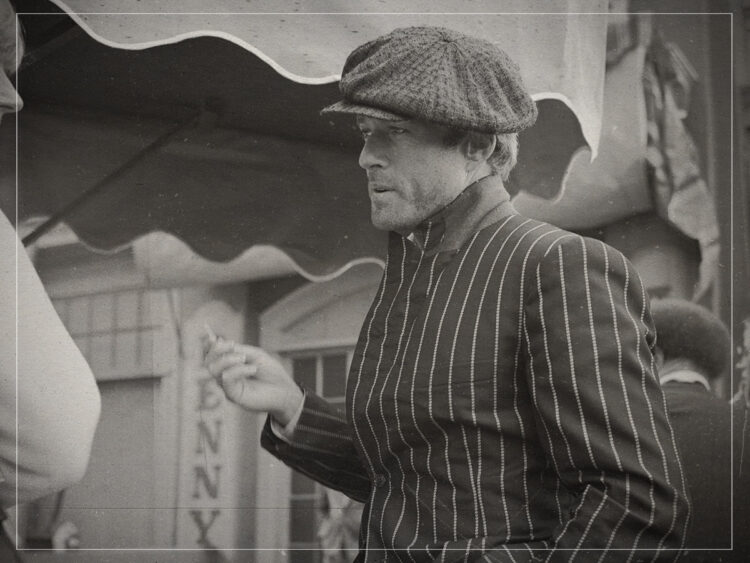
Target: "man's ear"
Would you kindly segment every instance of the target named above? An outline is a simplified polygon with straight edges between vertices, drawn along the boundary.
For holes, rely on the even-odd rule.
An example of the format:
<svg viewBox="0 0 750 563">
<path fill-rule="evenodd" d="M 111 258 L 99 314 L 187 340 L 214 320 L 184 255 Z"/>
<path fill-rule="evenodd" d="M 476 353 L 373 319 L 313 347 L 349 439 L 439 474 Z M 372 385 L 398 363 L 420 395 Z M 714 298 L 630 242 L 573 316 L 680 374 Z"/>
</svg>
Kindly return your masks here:
<svg viewBox="0 0 750 563">
<path fill-rule="evenodd" d="M 496 135 L 479 133 L 472 133 L 467 135 L 462 144 L 464 155 L 469 161 L 478 163 L 486 161 L 494 151 L 496 146 Z"/>
</svg>

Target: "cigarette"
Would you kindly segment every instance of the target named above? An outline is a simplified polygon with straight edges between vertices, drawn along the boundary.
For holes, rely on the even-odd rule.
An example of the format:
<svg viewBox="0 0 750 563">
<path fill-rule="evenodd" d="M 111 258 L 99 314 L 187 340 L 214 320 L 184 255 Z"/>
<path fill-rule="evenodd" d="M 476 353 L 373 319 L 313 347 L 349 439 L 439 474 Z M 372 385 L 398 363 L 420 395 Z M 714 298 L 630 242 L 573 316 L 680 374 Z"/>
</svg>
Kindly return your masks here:
<svg viewBox="0 0 750 563">
<path fill-rule="evenodd" d="M 215 333 L 207 323 L 204 323 L 204 329 L 206 334 L 209 338 L 209 340 L 213 342 L 217 341 L 218 337 Z"/>
</svg>

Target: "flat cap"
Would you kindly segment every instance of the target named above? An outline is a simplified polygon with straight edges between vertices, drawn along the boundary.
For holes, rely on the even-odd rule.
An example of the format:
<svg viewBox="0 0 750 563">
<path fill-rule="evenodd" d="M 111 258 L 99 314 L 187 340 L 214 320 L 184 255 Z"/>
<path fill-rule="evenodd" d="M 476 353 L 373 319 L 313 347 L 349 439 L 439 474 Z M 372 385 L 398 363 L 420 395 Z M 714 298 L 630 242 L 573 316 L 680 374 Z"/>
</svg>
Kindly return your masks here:
<svg viewBox="0 0 750 563">
<path fill-rule="evenodd" d="M 389 120 L 414 118 L 461 129 L 496 134 L 517 132 L 533 125 L 537 116 L 537 108 L 523 84 L 518 66 L 499 47 L 488 41 L 445 28 L 424 26 L 400 28 L 357 47 L 347 58 L 339 85 L 343 100 L 325 108 L 322 112 L 359 114 Z"/>
</svg>

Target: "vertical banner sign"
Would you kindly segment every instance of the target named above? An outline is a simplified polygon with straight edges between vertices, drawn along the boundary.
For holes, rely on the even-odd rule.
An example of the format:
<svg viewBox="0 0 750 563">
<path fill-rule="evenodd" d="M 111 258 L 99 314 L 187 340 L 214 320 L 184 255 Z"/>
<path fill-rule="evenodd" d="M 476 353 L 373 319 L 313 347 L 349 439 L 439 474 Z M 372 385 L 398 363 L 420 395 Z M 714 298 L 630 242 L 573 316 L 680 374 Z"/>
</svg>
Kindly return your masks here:
<svg viewBox="0 0 750 563">
<path fill-rule="evenodd" d="M 211 550 L 236 547 L 237 509 L 242 503 L 239 490 L 240 477 L 242 469 L 239 465 L 240 456 L 236 446 L 236 437 L 241 430 L 238 426 L 239 409 L 227 401 L 223 393 L 202 364 L 202 338 L 207 324 L 218 335 L 236 342 L 243 342 L 244 320 L 241 313 L 221 301 L 211 301 L 200 307 L 183 325 L 185 347 L 185 365 L 182 388 L 179 486 L 178 497 L 177 547 Z"/>
</svg>

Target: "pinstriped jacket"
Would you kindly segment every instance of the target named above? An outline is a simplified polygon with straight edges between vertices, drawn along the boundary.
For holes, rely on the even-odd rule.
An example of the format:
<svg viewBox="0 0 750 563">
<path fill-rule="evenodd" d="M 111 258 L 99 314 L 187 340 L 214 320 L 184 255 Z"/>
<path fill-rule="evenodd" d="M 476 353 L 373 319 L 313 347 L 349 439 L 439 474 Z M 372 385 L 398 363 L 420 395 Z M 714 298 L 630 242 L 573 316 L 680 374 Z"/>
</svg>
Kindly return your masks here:
<svg viewBox="0 0 750 563">
<path fill-rule="evenodd" d="M 675 560 L 681 543 L 689 511 L 683 474 L 651 354 L 654 338 L 645 291 L 637 274 L 622 254 L 603 244 L 515 214 L 499 181 L 489 177 L 475 184 L 408 238 L 392 233 L 384 276 L 360 334 L 348 378 L 345 414 L 309 392 L 291 440 L 281 440 L 267 424 L 262 436 L 262 445 L 294 469 L 365 503 L 360 539 L 361 561 L 604 561 Z"/>
</svg>

